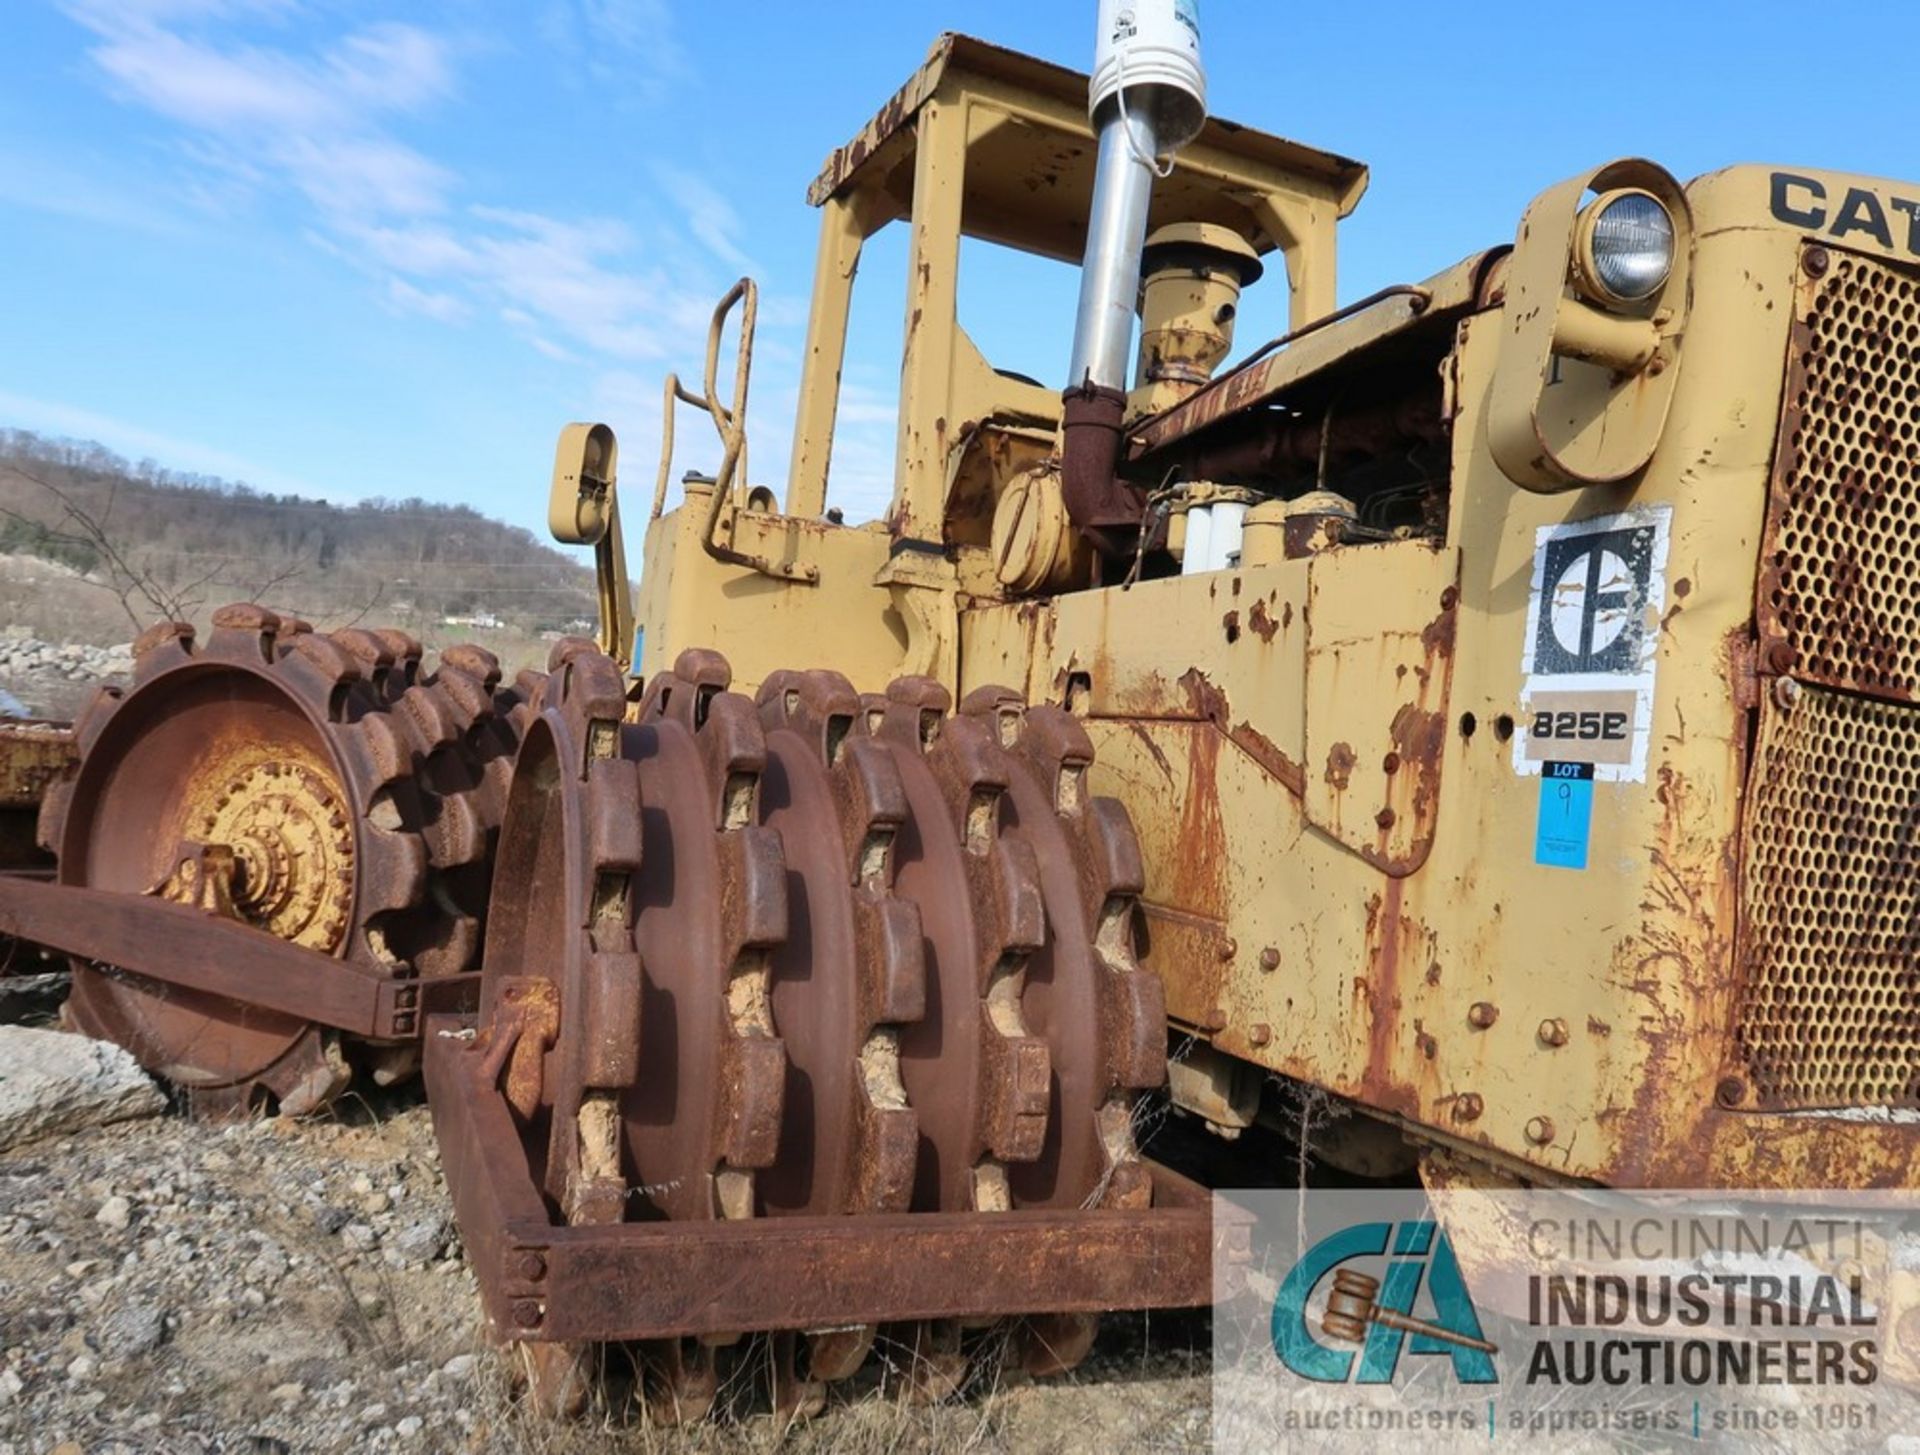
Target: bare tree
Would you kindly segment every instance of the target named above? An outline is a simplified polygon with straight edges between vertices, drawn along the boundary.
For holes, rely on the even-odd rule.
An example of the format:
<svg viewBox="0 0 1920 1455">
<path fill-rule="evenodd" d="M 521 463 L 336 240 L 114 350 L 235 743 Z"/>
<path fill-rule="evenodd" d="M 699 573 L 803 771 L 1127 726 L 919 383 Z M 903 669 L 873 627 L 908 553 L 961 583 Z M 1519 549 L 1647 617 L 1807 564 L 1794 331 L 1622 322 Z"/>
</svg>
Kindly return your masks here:
<svg viewBox="0 0 1920 1455">
<path fill-rule="evenodd" d="M 14 462 L 4 468 L 41 490 L 58 509 L 58 522 L 52 525 L 0 503 L 0 515 L 38 533 L 46 543 L 76 548 L 91 556 L 95 565 L 82 579 L 113 594 L 137 634 L 155 618 L 187 621 L 205 601 L 205 588 L 219 584 L 237 586 L 248 599 L 262 599 L 299 577 L 302 568 L 296 560 L 268 569 L 266 575 L 252 582 L 221 582 L 219 566 L 183 580 L 165 581 L 124 546 L 112 526 L 112 512 L 120 490 L 117 479 L 109 487 L 105 502 L 97 514 L 85 508 L 71 492 Z"/>
</svg>

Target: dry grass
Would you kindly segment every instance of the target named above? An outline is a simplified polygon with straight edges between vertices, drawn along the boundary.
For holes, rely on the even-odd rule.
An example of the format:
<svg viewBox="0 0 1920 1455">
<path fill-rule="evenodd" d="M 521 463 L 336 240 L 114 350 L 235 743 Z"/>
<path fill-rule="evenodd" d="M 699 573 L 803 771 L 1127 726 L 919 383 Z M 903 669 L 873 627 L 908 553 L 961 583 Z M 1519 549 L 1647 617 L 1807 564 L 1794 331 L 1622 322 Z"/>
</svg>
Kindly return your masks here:
<svg viewBox="0 0 1920 1455">
<path fill-rule="evenodd" d="M 812 1419 L 783 1424 L 769 1409 L 770 1346 L 755 1339 L 736 1349 L 712 1419 L 689 1425 L 660 1424 L 636 1396 L 632 1364 L 623 1350 L 609 1351 L 595 1404 L 583 1418 L 559 1424 L 541 1418 L 512 1385 L 508 1360 L 494 1360 L 482 1392 L 485 1417 L 476 1427 L 474 1448 L 530 1455 L 702 1455 L 706 1452 L 790 1452 L 795 1455 L 892 1455 L 896 1452 L 1050 1451 L 1191 1450 L 1205 1446 L 1208 1412 L 1206 1325 L 1197 1317 L 1116 1316 L 1108 1321 L 1095 1352 L 1079 1371 L 1054 1379 L 1033 1382 L 1007 1365 L 1008 1332 L 989 1329 L 971 1337 L 969 1379 L 959 1396 L 933 1405 L 912 1400 L 906 1346 L 884 1336 L 862 1372 L 831 1391 L 825 1412 Z"/>
</svg>

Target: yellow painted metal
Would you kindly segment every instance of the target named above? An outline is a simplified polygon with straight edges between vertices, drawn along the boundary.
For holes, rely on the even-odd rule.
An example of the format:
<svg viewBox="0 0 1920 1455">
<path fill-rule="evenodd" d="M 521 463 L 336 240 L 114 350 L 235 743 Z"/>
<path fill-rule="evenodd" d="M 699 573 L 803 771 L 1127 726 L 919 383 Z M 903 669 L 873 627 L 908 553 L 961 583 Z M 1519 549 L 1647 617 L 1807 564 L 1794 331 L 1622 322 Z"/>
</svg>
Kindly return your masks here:
<svg viewBox="0 0 1920 1455">
<path fill-rule="evenodd" d="M 1163 972 L 1175 1021 L 1224 1050 L 1394 1117 L 1428 1141 L 1541 1175 L 1661 1184 L 1847 1185 L 1920 1180 L 1912 1133 L 1880 1122 L 1733 1110 L 1718 1102 L 1743 975 L 1735 954 L 1757 555 L 1776 436 L 1801 237 L 1768 216 L 1765 172 L 1708 178 L 1692 192 L 1697 265 L 1685 359 L 1673 372 L 1673 399 L 1646 468 L 1626 481 L 1553 495 L 1517 491 L 1488 445 L 1488 397 L 1512 334 L 1497 292 L 1455 327 L 1445 369 L 1453 465 L 1445 541 L 1347 545 L 1309 558 L 964 613 L 961 687 L 1009 677 L 1035 695 L 1061 700 L 1076 677 L 1099 753 L 1093 786 L 1130 804 L 1145 852 L 1151 961 Z M 1588 872 L 1534 863 L 1541 779 L 1516 775 L 1529 586 L 1541 527 L 1664 504 L 1673 515 L 1645 782 L 1597 784 Z M 1432 714 L 1431 845 L 1403 874 L 1358 834 L 1386 804 L 1382 726 L 1404 707 Z M 1365 357 L 1381 336 L 1364 316 L 1316 335 L 1322 372 Z M 1447 586 L 1455 586 L 1451 643 L 1438 641 Z M 1852 181 L 1820 173 L 1838 198 Z M 1314 590 L 1351 572 L 1350 589 Z"/>
<path fill-rule="evenodd" d="M 329 953 L 335 952 L 347 929 L 353 896 L 353 836 L 347 799 L 329 770 L 316 761 L 278 760 L 232 766 L 233 776 L 209 793 L 202 791 L 194 837 L 201 843 L 224 848 L 233 858 L 232 905 L 238 916 L 296 944 Z"/>
<path fill-rule="evenodd" d="M 1212 223 L 1170 224 L 1149 235 L 1143 255 L 1138 376 L 1142 383 L 1129 397 L 1129 410 L 1141 417 L 1162 413 L 1187 399 L 1209 381 L 1231 352 L 1241 288 L 1257 280 L 1264 270 L 1253 247 L 1229 229 Z"/>
<path fill-rule="evenodd" d="M 899 546 L 861 576 L 887 594 L 875 654 L 897 642 L 890 666 L 957 680 L 957 596 L 996 598 L 1003 590 L 991 552 L 991 523 L 1008 484 L 1052 455 L 1061 415 L 1060 391 L 995 371 L 956 320 L 960 239 L 972 236 L 1051 258 L 1077 261 L 1083 250 L 1096 151 L 1083 76 L 961 35 L 937 40 L 925 64 L 852 143 L 833 154 L 808 196 L 823 212 L 785 515 L 739 513 L 729 491 L 699 496 L 711 513 L 713 547 L 746 551 L 746 539 L 774 538 L 757 570 L 824 585 L 827 566 L 815 545 L 832 540 L 828 482 L 852 290 L 865 241 L 885 225 L 912 219 L 896 489 L 885 527 Z M 1293 318 L 1302 323 L 1333 304 L 1335 226 L 1365 190 L 1364 166 L 1244 127 L 1212 120 L 1155 193 L 1154 226 L 1206 224 L 1213 238 L 1238 237 L 1254 256 L 1277 251 L 1285 258 Z M 654 661 L 669 642 L 696 643 L 679 625 L 685 620 L 748 622 L 765 609 L 769 633 L 789 609 L 774 594 L 740 590 L 732 572 L 682 560 L 685 527 L 666 514 L 650 531 L 639 621 Z M 871 558 L 871 539 L 833 546 L 835 557 Z M 865 632 L 825 610 L 853 638 Z M 713 398 L 711 334 L 706 397 Z M 671 600 L 678 615 L 656 615 Z"/>
<path fill-rule="evenodd" d="M 1549 190 L 1533 203 L 1524 218 L 1509 270 L 1504 318 L 1511 335 L 1501 354 L 1489 399 L 1488 434 L 1491 451 L 1512 480 L 1530 490 L 1556 491 L 1624 479 L 1645 467 L 1660 439 L 1673 398 L 1678 358 L 1687 324 L 1693 269 L 1691 220 L 1684 193 L 1668 173 L 1648 162 L 1628 158 L 1573 178 Z M 1661 287 L 1643 302 L 1604 312 L 1576 296 L 1569 282 L 1586 192 L 1611 188 L 1643 189 L 1666 205 L 1676 233 L 1673 267 Z"/>
<path fill-rule="evenodd" d="M 1647 163 L 1598 168 L 1544 194 L 1527 215 L 1515 253 L 1488 252 L 1333 319 L 1331 290 L 1314 283 L 1299 337 L 1130 431 L 1135 470 L 1154 486 L 1161 452 L 1218 439 L 1250 415 L 1308 421 L 1358 384 L 1398 388 L 1439 421 L 1439 510 L 1421 525 L 1379 529 L 1361 517 L 1288 558 L 1282 508 L 1254 514 L 1271 537 L 1233 569 L 1011 599 L 990 550 L 993 512 L 1042 457 L 1055 418 L 1052 392 L 996 376 L 951 318 L 958 238 L 971 234 L 1072 258 L 1086 175 L 1084 95 L 1042 65 L 952 40 L 814 185 L 825 215 L 787 515 L 751 511 L 697 487 L 649 528 L 640 612 L 654 662 L 696 645 L 724 650 L 749 690 L 777 668 L 824 662 L 871 691 L 902 670 L 929 672 L 960 692 L 1000 683 L 1079 713 L 1099 749 L 1092 786 L 1130 807 L 1146 863 L 1146 959 L 1164 979 L 1172 1022 L 1220 1054 L 1346 1098 L 1424 1145 L 1518 1177 L 1628 1183 L 1835 1186 L 1920 1183 L 1920 1139 L 1897 1121 L 1754 1110 L 1728 1091 L 1746 972 L 1739 954 L 1755 716 L 1779 674 L 1754 636 L 1769 495 L 1806 239 L 1920 269 L 1895 202 L 1914 189 L 1842 174 L 1735 168 L 1673 191 Z M 1535 838 L 1544 792 L 1529 709 L 1529 614 L 1545 531 L 1622 514 L 1665 522 L 1662 606 L 1638 623 L 1653 643 L 1642 769 L 1595 781 L 1586 870 L 1540 863 Z M 855 529 L 822 519 L 848 293 L 864 238 L 910 216 L 914 263 L 894 508 L 887 522 Z M 1255 248 L 1285 250 L 1297 293 L 1365 175 L 1212 130 L 1156 204 L 1155 222 L 1246 223 Z M 1643 313 L 1603 310 L 1570 284 L 1579 199 L 1591 186 L 1640 185 L 1671 201 L 1681 242 L 1673 277 Z M 818 575 L 809 586 L 710 558 L 701 541 L 709 509 L 719 543 Z M 1064 157 L 1059 196 L 1019 214 L 1020 188 Z M 1038 541 L 1024 549 L 1012 585 L 1057 575 Z M 1318 483 L 1309 469 L 1253 482 L 1290 501 Z M 1259 172 L 1282 201 L 1251 206 L 1240 178 Z M 1287 207 L 1315 220 L 1282 227 Z"/>
<path fill-rule="evenodd" d="M 992 556 L 997 583 L 1016 596 L 1091 584 L 1092 553 L 1068 517 L 1058 468 L 1042 463 L 1016 476 L 1001 494 L 993 516 Z"/>
<path fill-rule="evenodd" d="M 889 560 L 890 540 L 883 528 L 839 528 L 823 521 L 745 510 L 724 501 L 715 526 L 716 537 L 747 553 L 784 563 L 818 568 L 819 583 L 802 587 L 746 567 L 713 561 L 702 548 L 712 485 L 688 485 L 685 501 L 649 525 L 638 597 L 646 660 L 638 666 L 649 672 L 671 664 L 684 648 L 722 645 L 735 670 L 735 687 L 750 692 L 773 671 L 794 665 L 796 643 L 812 643 L 862 690 L 881 690 L 907 655 L 909 625 L 874 582 Z"/>
<path fill-rule="evenodd" d="M 549 529 L 555 539 L 566 544 L 593 546 L 595 555 L 599 619 L 598 646 L 624 668 L 631 665 L 635 626 L 632 590 L 629 581 L 617 499 L 617 443 L 613 431 L 604 424 L 574 423 L 564 428 L 558 442 L 549 499 Z"/>
</svg>

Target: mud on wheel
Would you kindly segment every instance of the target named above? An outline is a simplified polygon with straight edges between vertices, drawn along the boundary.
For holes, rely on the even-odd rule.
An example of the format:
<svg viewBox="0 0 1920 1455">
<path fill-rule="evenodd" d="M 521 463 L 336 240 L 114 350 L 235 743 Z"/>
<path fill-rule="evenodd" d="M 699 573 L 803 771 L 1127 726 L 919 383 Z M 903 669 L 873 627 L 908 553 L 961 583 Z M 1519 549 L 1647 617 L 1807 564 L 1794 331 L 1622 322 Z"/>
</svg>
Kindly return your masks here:
<svg viewBox="0 0 1920 1455">
<path fill-rule="evenodd" d="M 78 763 L 42 804 L 40 842 L 57 857 L 59 883 L 192 902 L 307 948 L 404 976 L 469 969 L 480 944 L 489 866 L 529 680 L 501 689 L 497 662 L 480 648 L 451 648 L 423 675 L 420 645 L 399 631 L 316 633 L 305 623 L 247 603 L 219 609 L 204 645 L 188 623 L 162 622 L 137 640 L 131 686 L 100 689 L 75 725 Z M 66 1015 L 82 1031 L 125 1044 L 144 1065 L 180 1085 L 200 1112 L 244 1111 L 266 1097 L 290 1114 L 321 1107 L 349 1084 L 355 1060 L 382 1082 L 407 1074 L 415 1059 L 411 1046 L 363 1045 L 348 1054 L 334 1034 L 298 1018 L 132 976 L 110 966 L 77 963 Z"/>
</svg>

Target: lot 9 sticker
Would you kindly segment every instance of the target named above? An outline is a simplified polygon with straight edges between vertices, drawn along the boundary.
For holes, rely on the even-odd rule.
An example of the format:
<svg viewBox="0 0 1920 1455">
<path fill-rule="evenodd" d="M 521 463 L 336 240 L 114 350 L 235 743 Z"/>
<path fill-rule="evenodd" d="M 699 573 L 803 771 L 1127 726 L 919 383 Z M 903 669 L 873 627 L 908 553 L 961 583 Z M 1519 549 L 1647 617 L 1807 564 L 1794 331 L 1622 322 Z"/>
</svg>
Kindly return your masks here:
<svg viewBox="0 0 1920 1455">
<path fill-rule="evenodd" d="M 1542 527 L 1537 531 L 1522 661 L 1521 714 L 1514 740 L 1514 769 L 1522 775 L 1539 775 L 1545 762 L 1593 764 L 1597 781 L 1644 782 L 1646 777 L 1660 617 L 1664 611 L 1671 508 L 1662 504 L 1573 523 Z"/>
</svg>

